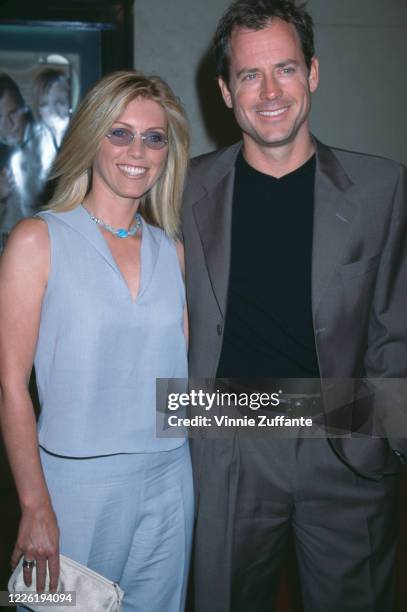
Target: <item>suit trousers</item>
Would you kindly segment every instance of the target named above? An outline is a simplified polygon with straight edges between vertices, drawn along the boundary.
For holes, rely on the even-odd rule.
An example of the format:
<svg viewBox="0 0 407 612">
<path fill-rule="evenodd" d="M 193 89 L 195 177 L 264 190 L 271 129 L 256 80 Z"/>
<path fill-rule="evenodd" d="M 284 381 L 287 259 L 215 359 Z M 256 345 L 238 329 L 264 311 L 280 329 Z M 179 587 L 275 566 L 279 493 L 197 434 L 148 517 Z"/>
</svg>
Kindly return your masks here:
<svg viewBox="0 0 407 612">
<path fill-rule="evenodd" d="M 395 558 L 396 554 L 398 477 L 394 474 L 375 481 L 360 477 L 337 457 L 327 439 L 317 438 L 271 439 L 247 437 L 238 431 L 229 439 L 192 439 L 192 453 L 198 499 L 194 561 L 195 612 L 273 612 L 278 591 L 280 572 L 284 561 L 290 530 L 294 538 L 305 612 L 395 612 Z"/>
</svg>

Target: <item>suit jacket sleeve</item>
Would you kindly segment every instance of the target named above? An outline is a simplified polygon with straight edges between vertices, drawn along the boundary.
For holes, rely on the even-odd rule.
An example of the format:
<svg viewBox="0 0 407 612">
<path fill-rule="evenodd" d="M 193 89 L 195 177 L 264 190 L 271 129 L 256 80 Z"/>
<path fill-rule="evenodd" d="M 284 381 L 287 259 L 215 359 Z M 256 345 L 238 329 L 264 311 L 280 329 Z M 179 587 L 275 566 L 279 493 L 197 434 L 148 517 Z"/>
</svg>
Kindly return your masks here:
<svg viewBox="0 0 407 612">
<path fill-rule="evenodd" d="M 373 388 L 375 417 L 378 435 L 385 435 L 389 440 L 392 447 L 407 456 L 407 190 L 407 176 L 405 167 L 400 166 L 399 173 L 393 196 L 393 205 L 388 230 L 388 235 L 381 258 L 369 322 L 368 345 L 365 360 L 365 368 L 366 374 Z"/>
</svg>

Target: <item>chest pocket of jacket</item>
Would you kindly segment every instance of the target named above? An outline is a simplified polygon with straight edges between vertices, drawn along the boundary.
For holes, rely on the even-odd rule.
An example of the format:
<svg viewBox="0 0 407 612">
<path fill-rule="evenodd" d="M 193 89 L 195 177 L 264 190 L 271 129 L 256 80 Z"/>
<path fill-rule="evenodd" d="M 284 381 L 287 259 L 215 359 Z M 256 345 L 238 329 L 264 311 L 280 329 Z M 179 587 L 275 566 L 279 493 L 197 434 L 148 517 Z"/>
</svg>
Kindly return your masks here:
<svg viewBox="0 0 407 612">
<path fill-rule="evenodd" d="M 380 260 L 380 254 L 371 257 L 347 264 L 341 266 L 340 271 L 341 276 L 344 281 L 351 279 L 355 277 L 364 275 L 374 270 L 378 267 Z"/>
</svg>

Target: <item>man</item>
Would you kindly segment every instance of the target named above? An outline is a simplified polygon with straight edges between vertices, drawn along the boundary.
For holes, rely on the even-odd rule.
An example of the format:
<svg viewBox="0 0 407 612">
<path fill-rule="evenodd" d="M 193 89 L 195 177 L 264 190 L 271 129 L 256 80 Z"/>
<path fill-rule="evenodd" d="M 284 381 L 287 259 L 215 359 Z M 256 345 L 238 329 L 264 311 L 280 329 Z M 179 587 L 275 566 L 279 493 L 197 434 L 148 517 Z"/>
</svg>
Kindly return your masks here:
<svg viewBox="0 0 407 612">
<path fill-rule="evenodd" d="M 34 214 L 38 208 L 40 195 L 45 182 L 50 164 L 55 154 L 55 149 L 50 132 L 43 126 L 35 122 L 31 112 L 24 100 L 17 83 L 6 73 L 0 73 L 0 141 L 12 147 L 12 152 L 9 163 L 10 174 L 13 185 L 13 195 L 8 201 L 5 214 L 2 220 L 2 229 L 7 231 L 11 230 L 15 223 L 22 218 Z"/>
<path fill-rule="evenodd" d="M 343 379 L 326 414 L 328 431 L 344 431 L 341 414 L 355 433 L 391 429 L 392 441 L 366 435 L 308 439 L 251 438 L 238 429 L 230 439 L 194 439 L 192 445 L 198 502 L 194 572 L 196 612 L 269 612 L 274 609 L 280 571 L 290 528 L 294 536 L 305 610 L 309 612 L 391 612 L 395 608 L 394 575 L 396 532 L 397 473 L 406 448 L 405 433 L 389 426 L 387 411 L 378 417 L 367 402 L 351 403 L 348 388 L 354 379 L 406 378 L 407 371 L 407 273 L 405 168 L 391 161 L 326 147 L 312 137 L 308 121 L 311 96 L 318 86 L 318 62 L 314 54 L 312 19 L 304 9 L 287 0 L 236 0 L 221 19 L 214 39 L 219 85 L 225 104 L 232 109 L 242 132 L 242 143 L 193 160 L 185 196 L 183 225 L 185 242 L 188 303 L 190 314 L 190 376 L 194 378 L 295 379 Z M 295 394 L 301 405 L 309 406 L 309 392 Z M 329 384 L 324 385 L 324 399 L 329 399 Z"/>
<path fill-rule="evenodd" d="M 7 74 L 0 74 L 0 139 L 10 145 L 22 143 L 24 137 L 24 133 L 27 125 L 27 116 L 28 110 L 25 104 L 19 88 L 15 81 Z"/>
</svg>

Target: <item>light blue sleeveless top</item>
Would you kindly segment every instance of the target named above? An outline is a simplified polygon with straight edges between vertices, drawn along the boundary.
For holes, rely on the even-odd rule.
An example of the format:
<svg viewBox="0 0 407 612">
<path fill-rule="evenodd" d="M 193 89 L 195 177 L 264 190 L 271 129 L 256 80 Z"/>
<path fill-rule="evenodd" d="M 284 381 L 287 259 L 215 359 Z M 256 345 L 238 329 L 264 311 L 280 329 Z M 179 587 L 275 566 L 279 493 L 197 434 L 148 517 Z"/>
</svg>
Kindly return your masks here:
<svg viewBox="0 0 407 612">
<path fill-rule="evenodd" d="M 50 273 L 42 307 L 39 334 L 35 357 L 35 369 L 41 409 L 38 427 L 39 442 L 46 450 L 60 455 L 83 457 L 121 453 L 152 452 L 175 449 L 186 441 L 182 438 L 158 438 L 156 434 L 155 378 L 187 378 L 187 356 L 183 330 L 184 286 L 174 243 L 161 230 L 142 221 L 141 262 L 141 276 L 138 297 L 134 300 L 102 234 L 80 205 L 72 211 L 61 213 L 46 211 L 38 214 L 48 225 L 51 254 Z"/>
</svg>

